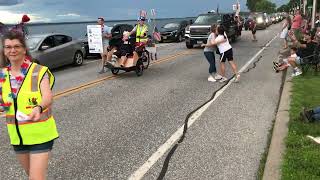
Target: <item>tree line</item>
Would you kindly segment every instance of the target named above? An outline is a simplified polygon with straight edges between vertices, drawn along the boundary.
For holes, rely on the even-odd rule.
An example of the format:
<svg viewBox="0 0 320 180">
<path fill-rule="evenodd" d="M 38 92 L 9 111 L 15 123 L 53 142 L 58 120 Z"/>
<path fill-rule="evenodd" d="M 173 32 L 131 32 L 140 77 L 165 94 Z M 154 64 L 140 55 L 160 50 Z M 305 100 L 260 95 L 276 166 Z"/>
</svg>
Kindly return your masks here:
<svg viewBox="0 0 320 180">
<path fill-rule="evenodd" d="M 247 0 L 247 2 L 246 4 L 248 8 L 251 12 L 260 12 L 273 13 L 277 11 L 276 6 L 277 8 L 276 4 L 268 0 Z"/>
</svg>

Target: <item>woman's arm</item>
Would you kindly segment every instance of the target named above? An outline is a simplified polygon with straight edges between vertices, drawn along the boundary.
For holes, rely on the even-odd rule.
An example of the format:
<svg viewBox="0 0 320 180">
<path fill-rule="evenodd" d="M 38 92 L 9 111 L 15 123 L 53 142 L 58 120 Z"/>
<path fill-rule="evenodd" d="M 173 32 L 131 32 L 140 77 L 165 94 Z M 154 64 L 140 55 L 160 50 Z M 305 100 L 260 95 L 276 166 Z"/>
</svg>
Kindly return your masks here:
<svg viewBox="0 0 320 180">
<path fill-rule="evenodd" d="M 47 108 L 52 105 L 53 99 L 53 94 L 51 89 L 50 86 L 49 78 L 44 77 L 41 82 L 40 84 L 40 88 L 42 96 L 42 101 L 39 105 L 34 107 L 32 112 L 29 116 L 30 120 L 34 121 L 38 121 L 40 118 L 41 110 L 45 110 Z M 39 107 L 40 106 L 42 107 Z"/>
<path fill-rule="evenodd" d="M 228 41 L 227 40 L 226 38 L 220 39 L 215 38 L 217 39 L 212 39 L 211 42 L 212 45 L 215 45 L 220 44 Z"/>
</svg>

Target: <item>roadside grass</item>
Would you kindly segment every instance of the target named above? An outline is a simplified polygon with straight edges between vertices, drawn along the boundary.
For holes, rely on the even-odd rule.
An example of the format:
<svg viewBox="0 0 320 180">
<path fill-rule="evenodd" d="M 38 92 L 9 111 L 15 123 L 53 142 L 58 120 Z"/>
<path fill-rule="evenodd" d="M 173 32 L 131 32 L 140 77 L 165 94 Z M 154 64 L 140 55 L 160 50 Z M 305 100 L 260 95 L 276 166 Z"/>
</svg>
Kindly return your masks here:
<svg viewBox="0 0 320 180">
<path fill-rule="evenodd" d="M 293 79 L 292 95 L 289 113 L 290 115 L 290 120 L 288 126 L 289 130 L 288 135 L 285 142 L 286 144 L 286 150 L 283 161 L 282 166 L 282 180 L 307 180 L 320 179 L 320 144 L 313 143 L 313 141 L 306 137 L 307 135 L 316 136 L 320 136 L 320 123 L 308 123 L 301 121 L 300 114 L 303 107 L 312 108 L 320 105 L 320 75 L 314 75 L 314 72 L 310 73 L 306 73 L 305 75 L 297 77 Z"/>
</svg>

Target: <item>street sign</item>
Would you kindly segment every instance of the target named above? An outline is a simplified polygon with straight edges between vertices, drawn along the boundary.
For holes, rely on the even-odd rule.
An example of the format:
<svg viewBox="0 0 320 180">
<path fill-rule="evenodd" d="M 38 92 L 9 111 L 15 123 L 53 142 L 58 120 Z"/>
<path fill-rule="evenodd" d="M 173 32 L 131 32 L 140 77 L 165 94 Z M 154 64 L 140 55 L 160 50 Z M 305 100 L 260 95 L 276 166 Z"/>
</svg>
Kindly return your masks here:
<svg viewBox="0 0 320 180">
<path fill-rule="evenodd" d="M 102 36 L 102 34 L 101 25 L 87 25 L 87 34 L 88 40 L 89 52 L 92 53 L 103 53 Z"/>
</svg>

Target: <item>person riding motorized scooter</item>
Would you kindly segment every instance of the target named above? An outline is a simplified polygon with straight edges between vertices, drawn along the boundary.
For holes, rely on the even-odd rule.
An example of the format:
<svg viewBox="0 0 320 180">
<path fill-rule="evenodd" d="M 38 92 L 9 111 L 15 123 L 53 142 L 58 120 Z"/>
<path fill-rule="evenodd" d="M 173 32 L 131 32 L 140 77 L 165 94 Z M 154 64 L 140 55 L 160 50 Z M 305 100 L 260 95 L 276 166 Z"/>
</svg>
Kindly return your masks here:
<svg viewBox="0 0 320 180">
<path fill-rule="evenodd" d="M 145 23 L 146 18 L 145 17 L 141 17 L 138 19 L 138 23 L 134 28 L 129 34 L 129 36 L 133 34 L 134 33 L 136 33 L 136 47 L 144 47 L 143 45 L 145 45 L 147 43 L 148 39 L 147 37 L 148 27 Z M 139 56 L 139 54 L 138 53 L 142 51 L 140 48 L 139 48 L 135 50 L 133 54 L 134 58 L 138 58 Z"/>
<path fill-rule="evenodd" d="M 123 34 L 122 42 L 119 46 L 118 49 L 114 54 L 119 57 L 120 57 L 119 63 L 120 67 L 124 67 L 128 58 L 128 57 L 133 55 L 133 49 L 134 49 L 133 45 L 129 43 L 129 36 L 130 32 L 126 31 L 124 31 Z"/>
<path fill-rule="evenodd" d="M 148 38 L 147 37 L 148 27 L 145 23 L 145 17 L 141 17 L 138 19 L 138 23 L 130 33 L 129 36 L 133 34 L 134 33 L 136 33 L 136 43 L 147 43 Z"/>
</svg>

